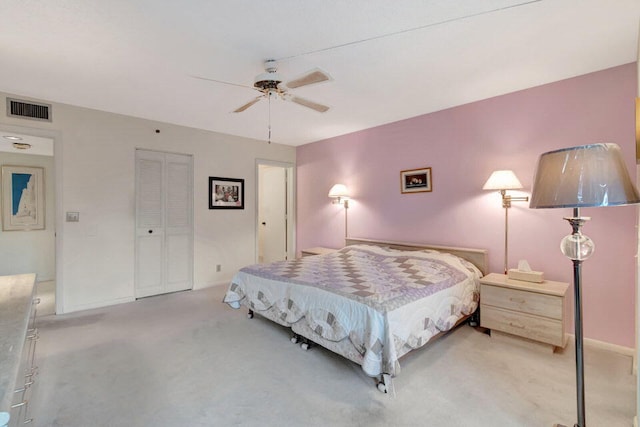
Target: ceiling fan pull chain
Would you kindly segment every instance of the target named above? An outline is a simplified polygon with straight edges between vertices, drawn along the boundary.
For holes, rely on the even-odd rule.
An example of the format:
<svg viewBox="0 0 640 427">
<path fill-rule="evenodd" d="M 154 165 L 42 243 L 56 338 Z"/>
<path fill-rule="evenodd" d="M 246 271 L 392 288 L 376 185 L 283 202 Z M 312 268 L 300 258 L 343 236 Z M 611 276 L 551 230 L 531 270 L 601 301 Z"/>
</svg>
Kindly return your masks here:
<svg viewBox="0 0 640 427">
<path fill-rule="evenodd" d="M 271 93 L 269 90 L 268 97 L 268 143 L 271 144 Z"/>
</svg>

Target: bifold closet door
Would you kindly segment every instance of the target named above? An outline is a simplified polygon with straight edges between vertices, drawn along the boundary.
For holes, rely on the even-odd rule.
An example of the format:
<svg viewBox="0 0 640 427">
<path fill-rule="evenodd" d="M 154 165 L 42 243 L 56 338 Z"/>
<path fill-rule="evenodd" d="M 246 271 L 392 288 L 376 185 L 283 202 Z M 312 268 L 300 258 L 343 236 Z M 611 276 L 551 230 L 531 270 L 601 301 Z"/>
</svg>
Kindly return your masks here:
<svg viewBox="0 0 640 427">
<path fill-rule="evenodd" d="M 193 189 L 192 156 L 144 150 L 136 150 L 136 241 L 135 284 L 136 298 L 188 289 L 192 289 L 193 263 Z"/>
</svg>

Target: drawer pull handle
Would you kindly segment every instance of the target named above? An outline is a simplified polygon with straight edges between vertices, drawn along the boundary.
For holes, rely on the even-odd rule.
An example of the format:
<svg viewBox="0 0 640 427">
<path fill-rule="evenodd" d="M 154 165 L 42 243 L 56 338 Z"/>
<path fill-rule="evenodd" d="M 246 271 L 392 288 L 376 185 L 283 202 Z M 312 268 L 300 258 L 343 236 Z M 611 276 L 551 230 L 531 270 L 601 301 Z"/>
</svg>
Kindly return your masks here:
<svg viewBox="0 0 640 427">
<path fill-rule="evenodd" d="M 521 304 L 527 303 L 525 302 L 527 301 L 523 299 L 519 299 L 511 297 L 510 299 L 509 297 L 510 301 L 515 302 Z"/>
<path fill-rule="evenodd" d="M 16 404 L 11 405 L 11 407 L 12 409 L 17 408 L 23 406 L 25 406 L 28 402 L 29 401 L 25 400 L 21 402 Z"/>
<path fill-rule="evenodd" d="M 24 387 L 23 387 L 19 389 L 14 390 L 14 393 L 22 393 L 26 391 L 33 383 L 34 385 L 34 381 L 30 381 L 25 383 Z"/>
<path fill-rule="evenodd" d="M 525 326 L 516 324 L 512 323 L 514 322 L 509 322 L 509 325 L 516 328 L 521 329 L 525 329 Z"/>
</svg>

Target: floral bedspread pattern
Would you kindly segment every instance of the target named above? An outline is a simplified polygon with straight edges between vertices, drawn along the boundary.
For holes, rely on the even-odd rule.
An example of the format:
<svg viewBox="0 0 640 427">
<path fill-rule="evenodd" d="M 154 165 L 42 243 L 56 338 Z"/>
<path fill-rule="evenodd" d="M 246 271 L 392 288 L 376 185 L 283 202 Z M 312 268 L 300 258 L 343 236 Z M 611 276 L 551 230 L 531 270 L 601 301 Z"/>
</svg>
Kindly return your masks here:
<svg viewBox="0 0 640 427">
<path fill-rule="evenodd" d="M 451 329 L 458 319 L 476 309 L 478 298 L 478 279 L 481 275 L 474 265 L 455 256 L 432 251 L 400 251 L 372 246 L 347 246 L 336 253 L 306 257 L 294 260 L 245 267 L 235 275 L 223 301 L 237 309 L 242 304 L 287 327 L 303 321 L 316 334 L 326 340 L 337 342 L 348 339 L 362 357 L 361 363 L 364 371 L 373 376 L 385 373 L 396 375 L 399 371 L 398 358 L 412 349 L 422 346 L 434 335 L 441 331 Z"/>
</svg>

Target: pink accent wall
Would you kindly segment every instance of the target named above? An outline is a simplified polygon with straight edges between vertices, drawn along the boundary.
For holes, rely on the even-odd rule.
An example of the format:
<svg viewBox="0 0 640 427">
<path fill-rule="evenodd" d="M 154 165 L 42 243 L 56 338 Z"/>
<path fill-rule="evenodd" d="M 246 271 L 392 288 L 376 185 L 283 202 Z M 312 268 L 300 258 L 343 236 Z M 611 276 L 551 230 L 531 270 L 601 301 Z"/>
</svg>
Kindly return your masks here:
<svg viewBox="0 0 640 427">
<path fill-rule="evenodd" d="M 326 194 L 334 183 L 345 183 L 353 196 L 349 210 L 349 236 L 356 237 L 485 248 L 489 250 L 490 271 L 502 272 L 504 257 L 504 213 L 498 192 L 483 191 L 482 186 L 494 169 L 513 169 L 525 188 L 521 195 L 529 195 L 538 156 L 544 152 L 560 148 L 599 142 L 614 142 L 621 146 L 632 178 L 635 183 L 635 124 L 636 64 L 630 64 L 465 105 L 297 147 L 297 250 L 315 246 L 342 247 L 344 239 L 344 209 L 331 203 Z M 582 231 L 596 242 L 596 252 L 583 266 L 583 309 L 585 337 L 627 347 L 635 347 L 634 323 L 636 228 L 637 207 L 584 208 L 581 213 L 592 218 Z M 527 259 L 533 269 L 544 271 L 546 279 L 572 282 L 572 264 L 559 250 L 560 240 L 572 230 L 562 218 L 572 214 L 571 209 L 529 209 L 527 202 L 515 202 L 509 212 L 509 267 L 515 267 L 520 259 Z M 429 193 L 400 194 L 400 170 L 432 167 L 433 191 Z"/>
</svg>

